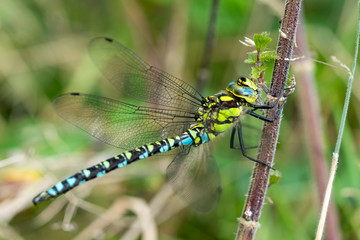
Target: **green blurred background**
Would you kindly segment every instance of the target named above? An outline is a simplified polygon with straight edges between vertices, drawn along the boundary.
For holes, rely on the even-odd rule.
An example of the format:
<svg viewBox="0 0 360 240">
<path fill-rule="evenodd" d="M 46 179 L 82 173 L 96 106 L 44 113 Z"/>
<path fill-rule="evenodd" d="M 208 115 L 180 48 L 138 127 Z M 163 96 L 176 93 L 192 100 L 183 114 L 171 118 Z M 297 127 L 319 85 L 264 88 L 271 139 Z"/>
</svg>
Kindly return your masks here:
<svg viewBox="0 0 360 240">
<path fill-rule="evenodd" d="M 87 54 L 87 44 L 94 37 L 107 36 L 118 40 L 148 62 L 182 79 L 195 86 L 206 39 L 211 6 L 211 0 L 198 0 L 98 1 L 94 0 L 78 1 L 4 0 L 0 6 L 0 239 L 94 239 L 147 239 L 156 229 L 159 239 L 233 239 L 238 225 L 236 218 L 241 215 L 253 163 L 245 159 L 239 159 L 240 152 L 229 149 L 229 135 L 216 142 L 216 154 L 222 177 L 223 193 L 217 209 L 208 214 L 200 215 L 183 205 L 165 184 L 165 171 L 170 158 L 148 159 L 109 174 L 101 179 L 83 185 L 65 196 L 34 207 L 30 201 L 37 193 L 79 170 L 119 153 L 119 149 L 101 143 L 58 117 L 52 108 L 51 101 L 59 94 L 72 91 L 97 94 L 117 99 L 117 93 L 109 82 L 103 79 Z M 264 206 L 256 239 L 312 239 L 317 226 L 320 202 L 316 180 L 317 171 L 313 168 L 306 125 L 300 107 L 308 108 L 296 91 L 286 104 L 276 157 L 276 168 L 281 171 L 283 178 L 268 190 L 268 203 Z M 275 50 L 284 5 L 282 1 L 248 1 L 222 0 L 219 4 L 216 37 L 209 81 L 204 87 L 203 95 L 214 93 L 225 88 L 228 83 L 240 75 L 248 76 L 251 67 L 243 62 L 249 49 L 237 41 L 267 30 L 274 41 L 269 46 Z M 332 64 L 331 55 L 335 56 L 347 65 L 351 66 L 356 33 L 357 1 L 320 0 L 304 2 L 304 25 L 309 52 L 308 57 Z M 338 221 L 339 233 L 343 239 L 360 239 L 359 145 L 360 133 L 359 125 L 360 113 L 358 106 L 360 98 L 359 81 L 356 77 L 333 192 Z M 313 62 L 313 72 L 320 109 L 315 115 L 321 122 L 325 156 L 329 164 L 335 144 L 346 88 L 347 74 L 336 68 Z M 155 216 L 149 215 L 150 207 Z M 297 56 L 304 54 L 295 50 Z M 296 84 L 303 84 L 299 78 Z"/>
</svg>

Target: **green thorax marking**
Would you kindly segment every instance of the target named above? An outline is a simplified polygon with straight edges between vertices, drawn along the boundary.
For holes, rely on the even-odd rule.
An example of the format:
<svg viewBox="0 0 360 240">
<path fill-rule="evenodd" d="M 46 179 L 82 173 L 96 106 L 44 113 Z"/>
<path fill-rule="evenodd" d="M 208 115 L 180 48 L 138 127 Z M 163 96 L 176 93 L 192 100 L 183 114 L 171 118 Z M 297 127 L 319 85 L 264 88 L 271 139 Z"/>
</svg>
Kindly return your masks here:
<svg viewBox="0 0 360 240">
<path fill-rule="evenodd" d="M 239 78 L 237 82 L 231 82 L 227 88 L 227 92 L 211 95 L 204 99 L 202 106 L 198 110 L 198 116 L 197 121 L 202 122 L 205 128 L 208 133 L 215 136 L 225 131 L 239 118 L 243 111 L 245 107 L 252 103 L 256 101 L 258 95 L 258 91 L 256 86 L 254 82 L 247 78 Z"/>
</svg>

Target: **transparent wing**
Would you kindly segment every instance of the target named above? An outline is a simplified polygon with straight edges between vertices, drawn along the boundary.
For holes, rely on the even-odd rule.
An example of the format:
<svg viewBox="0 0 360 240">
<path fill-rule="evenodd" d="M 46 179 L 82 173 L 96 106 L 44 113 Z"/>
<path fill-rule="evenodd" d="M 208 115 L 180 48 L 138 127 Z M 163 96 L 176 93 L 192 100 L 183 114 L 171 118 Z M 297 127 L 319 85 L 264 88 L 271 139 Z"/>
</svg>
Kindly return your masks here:
<svg viewBox="0 0 360 240">
<path fill-rule="evenodd" d="M 121 44 L 110 38 L 94 38 L 89 45 L 89 50 L 91 57 L 103 74 L 123 95 L 142 102 L 146 102 L 173 109 L 188 110 L 196 110 L 200 105 L 203 98 L 201 94 L 194 88 L 185 82 L 155 67 L 151 66 L 145 62 L 134 53 Z"/>
<path fill-rule="evenodd" d="M 206 143 L 196 147 L 192 147 L 189 154 L 178 154 L 170 164 L 167 169 L 167 175 L 168 181 L 172 186 L 175 192 L 192 207 L 199 212 L 208 212 L 214 207 L 215 207 L 218 201 L 222 190 L 219 170 L 212 154 L 211 143 Z"/>
<path fill-rule="evenodd" d="M 139 106 L 134 105 L 111 99 L 92 95 L 75 93 L 61 95 L 53 101 L 53 105 L 56 111 L 61 117 L 95 137 L 108 144 L 125 149 L 130 149 L 148 143 L 154 142 L 170 136 L 175 136 L 186 131 L 194 121 L 194 113 L 180 110 L 163 109 Z"/>
</svg>

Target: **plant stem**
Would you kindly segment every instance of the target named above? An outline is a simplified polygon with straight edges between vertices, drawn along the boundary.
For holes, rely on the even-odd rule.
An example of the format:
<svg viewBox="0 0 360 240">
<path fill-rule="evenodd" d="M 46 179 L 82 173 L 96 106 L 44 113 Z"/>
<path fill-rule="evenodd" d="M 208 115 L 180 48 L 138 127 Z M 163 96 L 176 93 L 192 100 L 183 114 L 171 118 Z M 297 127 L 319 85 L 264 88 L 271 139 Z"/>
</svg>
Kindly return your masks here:
<svg viewBox="0 0 360 240">
<path fill-rule="evenodd" d="M 358 22 L 357 37 L 356 41 L 354 59 L 353 63 L 352 70 L 349 74 L 349 76 L 346 94 L 340 125 L 336 144 L 335 149 L 333 154 L 332 163 L 329 180 L 328 179 L 328 184 L 326 190 L 324 200 L 322 206 L 321 213 L 316 235 L 316 240 L 321 240 L 323 234 L 327 212 L 329 205 L 333 184 L 334 179 L 338 162 L 338 158 L 344 130 L 347 115 L 350 99 L 352 85 L 354 78 L 357 61 L 359 44 L 360 44 L 360 2 L 358 2 Z"/>
<path fill-rule="evenodd" d="M 275 97 L 279 96 L 286 85 L 290 61 L 292 54 L 301 6 L 301 0 L 287 0 L 285 3 L 285 9 L 278 43 L 277 52 L 279 59 L 275 61 L 271 85 L 270 94 Z M 240 219 L 236 239 L 254 239 L 256 231 L 259 225 L 258 221 L 261 213 L 262 207 L 268 187 L 270 172 L 271 169 L 262 164 L 255 164 L 251 179 L 250 185 L 247 196 L 242 215 Z M 258 156 L 258 160 L 272 166 L 278 137 L 278 133 L 280 125 L 281 117 L 279 117 L 275 122 L 271 123 L 265 122 L 264 125 L 260 142 Z M 268 111 L 266 117 L 273 118 L 278 110 L 278 106 Z"/>
<path fill-rule="evenodd" d="M 209 79 L 210 73 L 209 67 L 210 68 L 211 59 L 215 41 L 215 37 L 216 23 L 218 11 L 219 1 L 221 0 L 213 0 L 212 2 L 211 13 L 210 17 L 206 42 L 202 58 L 202 60 L 200 68 L 198 72 L 198 77 L 197 88 L 201 93 L 205 87 Z"/>
<path fill-rule="evenodd" d="M 360 40 L 360 5 L 358 4 L 359 11 L 358 16 L 358 21 L 357 38 L 355 48 L 354 60 L 353 63 L 352 70 L 349 77 L 348 82 L 346 94 L 343 111 L 337 140 L 334 153 L 339 154 L 340 147 L 344 130 L 346 118 L 350 100 L 352 85 L 354 78 L 357 61 L 358 51 Z"/>
<path fill-rule="evenodd" d="M 328 178 L 328 167 L 324 152 L 324 144 L 322 139 L 323 133 L 321 121 L 319 102 L 318 95 L 315 85 L 315 81 L 313 72 L 314 64 L 312 60 L 304 58 L 294 62 L 292 66 L 292 69 L 296 76 L 297 81 L 302 83 L 297 86 L 297 95 L 296 93 L 297 102 L 302 103 L 297 106 L 300 110 L 301 117 L 303 124 L 302 128 L 307 130 L 304 133 L 304 138 L 306 143 L 313 172 L 314 179 L 316 180 L 319 203 L 319 207 L 321 205 L 325 195 Z M 330 202 L 327 219 L 326 236 L 326 240 L 336 240 L 341 239 L 341 234 L 338 216 L 336 208 L 333 202 Z M 300 55 L 309 56 L 308 52 L 303 18 L 301 17 L 297 32 L 297 42 Z"/>
</svg>

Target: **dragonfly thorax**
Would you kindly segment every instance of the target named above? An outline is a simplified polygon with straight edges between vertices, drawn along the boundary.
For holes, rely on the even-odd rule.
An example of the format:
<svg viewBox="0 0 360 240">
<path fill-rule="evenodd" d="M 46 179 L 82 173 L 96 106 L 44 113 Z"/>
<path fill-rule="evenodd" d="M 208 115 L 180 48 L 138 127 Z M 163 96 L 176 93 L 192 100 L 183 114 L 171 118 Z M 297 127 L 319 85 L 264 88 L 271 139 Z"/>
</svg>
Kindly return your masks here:
<svg viewBox="0 0 360 240">
<path fill-rule="evenodd" d="M 229 128 L 240 116 L 242 112 L 244 104 L 236 97 L 226 92 L 208 96 L 205 98 L 203 104 L 198 110 L 197 121 L 202 123 L 206 132 L 215 136 L 223 132 Z"/>
<path fill-rule="evenodd" d="M 203 100 L 202 105 L 198 110 L 196 120 L 203 123 L 205 131 L 215 136 L 227 130 L 240 116 L 243 111 L 243 108 L 256 101 L 258 94 L 257 86 L 253 81 L 247 78 L 240 77 L 237 82 L 232 82 L 226 87 L 227 92 L 208 96 L 208 97 Z"/>
<path fill-rule="evenodd" d="M 258 93 L 257 87 L 253 81 L 249 79 L 244 77 L 240 77 L 237 82 L 230 82 L 226 89 L 229 93 L 247 103 L 252 103 L 256 101 Z"/>
</svg>

